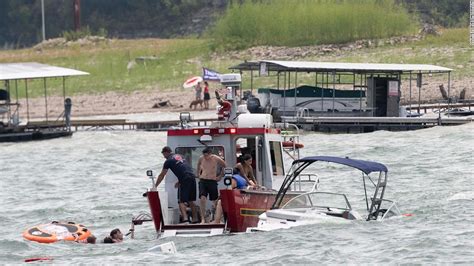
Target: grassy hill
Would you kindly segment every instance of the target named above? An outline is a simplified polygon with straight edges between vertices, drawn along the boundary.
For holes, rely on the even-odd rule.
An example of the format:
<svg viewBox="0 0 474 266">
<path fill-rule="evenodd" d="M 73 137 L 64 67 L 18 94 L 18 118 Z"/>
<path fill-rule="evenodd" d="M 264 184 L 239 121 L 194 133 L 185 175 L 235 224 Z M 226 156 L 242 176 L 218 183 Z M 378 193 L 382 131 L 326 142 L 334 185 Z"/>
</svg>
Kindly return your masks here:
<svg viewBox="0 0 474 266">
<path fill-rule="evenodd" d="M 157 89 L 166 90 L 179 90 L 184 80 L 193 75 L 201 75 L 202 67 L 207 67 L 225 73 L 229 67 L 245 60 L 256 59 L 271 59 L 242 51 L 238 53 L 232 52 L 222 52 L 216 53 L 211 50 L 211 41 L 206 39 L 141 39 L 139 40 L 104 40 L 97 42 L 76 42 L 59 45 L 42 45 L 36 48 L 18 50 L 0 51 L 0 62 L 27 62 L 32 61 L 82 70 L 92 74 L 85 77 L 70 78 L 67 83 L 68 94 L 92 94 L 113 91 L 131 92 L 137 90 Z M 304 57 L 297 60 L 352 62 L 405 63 L 435 64 L 454 69 L 453 79 L 471 79 L 474 75 L 474 47 L 469 45 L 467 28 L 461 29 L 445 29 L 440 36 L 429 36 L 421 41 L 359 49 L 347 52 L 336 51 L 320 56 Z M 43 94 L 43 81 L 29 82 L 30 96 L 38 96 Z M 61 94 L 62 79 L 48 81 L 48 94 Z M 153 56 L 157 58 L 144 64 L 138 63 L 135 59 L 143 56 Z M 262 80 L 258 85 L 267 86 L 273 84 L 264 84 L 271 81 Z M 249 80 L 244 80 L 244 87 L 249 87 Z M 20 89 L 20 97 L 24 96 Z"/>
<path fill-rule="evenodd" d="M 270 1 L 247 1 L 231 4 L 224 15 L 217 22 L 215 27 L 211 29 L 211 34 L 217 47 L 223 49 L 240 49 L 258 45 L 296 46 L 335 43 L 345 43 L 362 39 L 376 39 L 409 34 L 415 32 L 418 25 L 415 15 L 410 15 L 406 9 L 391 0 L 341 0 L 337 1 L 325 0 L 308 0 L 304 1 L 284 0 Z"/>
<path fill-rule="evenodd" d="M 399 44 L 388 44 L 380 39 L 396 36 L 413 36 L 418 26 L 414 15 L 410 14 L 393 0 L 310 0 L 304 1 L 280 0 L 278 1 L 237 1 L 242 4 L 230 5 L 206 38 L 170 39 L 140 39 L 128 40 L 120 39 L 88 38 L 67 42 L 55 39 L 40 44 L 33 48 L 18 50 L 0 50 L 0 62 L 24 62 L 31 61 L 73 68 L 88 72 L 90 76 L 70 79 L 67 85 L 69 94 L 91 94 L 111 91 L 128 92 L 151 89 L 168 90 L 177 90 L 189 76 L 201 75 L 202 67 L 207 67 L 223 73 L 228 72 L 228 68 L 245 60 L 268 59 L 282 59 L 277 55 L 265 52 L 274 48 L 263 47 L 264 53 L 253 53 L 247 50 L 234 51 L 258 45 L 281 46 L 277 49 L 290 49 L 296 46 L 303 46 L 310 50 L 319 49 L 314 45 L 327 44 L 344 44 L 349 47 L 354 40 L 369 39 L 377 45 L 367 45 L 352 49 L 334 50 L 320 54 L 296 55 L 287 59 L 319 61 L 434 64 L 455 69 L 454 78 L 462 79 L 472 77 L 474 70 L 472 48 L 468 42 L 468 28 L 446 30 L 439 36 L 430 36 L 420 41 L 412 41 Z M 43 81 L 33 81 L 28 84 L 29 94 L 34 97 L 43 94 Z M 62 79 L 48 80 L 49 95 L 62 94 Z M 274 81 L 259 79 L 256 86 L 274 86 Z M 154 59 L 143 62 L 137 59 L 141 57 Z M 244 88 L 248 87 L 248 80 L 244 80 Z M 24 90 L 19 90 L 20 97 L 24 96 Z"/>
</svg>

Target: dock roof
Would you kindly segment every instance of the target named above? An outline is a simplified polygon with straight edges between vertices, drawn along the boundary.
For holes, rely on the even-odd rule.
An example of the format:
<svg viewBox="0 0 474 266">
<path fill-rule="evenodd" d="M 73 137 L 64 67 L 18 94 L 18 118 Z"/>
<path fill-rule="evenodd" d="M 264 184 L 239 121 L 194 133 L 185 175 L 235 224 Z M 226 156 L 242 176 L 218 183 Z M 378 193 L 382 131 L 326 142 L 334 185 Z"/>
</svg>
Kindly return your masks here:
<svg viewBox="0 0 474 266">
<path fill-rule="evenodd" d="M 445 73 L 453 71 L 451 69 L 439 66 L 422 64 L 390 64 L 368 63 L 349 63 L 327 62 L 299 61 L 259 60 L 261 61 L 247 61 L 230 68 L 231 69 L 247 71 L 254 70 L 259 70 L 261 63 L 265 63 L 268 71 L 285 71 L 308 72 L 341 72 L 364 73 L 390 73 L 394 72 L 409 73 L 411 72 L 416 73 Z"/>
<path fill-rule="evenodd" d="M 66 68 L 53 66 L 34 62 L 26 62 L 22 63 L 0 63 L 0 80 L 16 80 L 23 79 L 46 78 L 61 77 L 74 76 L 89 75 L 89 73 L 73 69 Z"/>
</svg>

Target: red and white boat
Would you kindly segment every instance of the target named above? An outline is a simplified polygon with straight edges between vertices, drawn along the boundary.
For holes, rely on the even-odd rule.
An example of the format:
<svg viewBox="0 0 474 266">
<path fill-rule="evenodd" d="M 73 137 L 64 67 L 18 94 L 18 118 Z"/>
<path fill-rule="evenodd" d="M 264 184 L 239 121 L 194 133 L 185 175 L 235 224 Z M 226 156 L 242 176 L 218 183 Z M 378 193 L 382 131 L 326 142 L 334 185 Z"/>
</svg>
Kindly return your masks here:
<svg viewBox="0 0 474 266">
<path fill-rule="evenodd" d="M 177 196 L 177 190 L 175 186 L 177 179 L 170 170 L 164 180 L 164 190 L 149 189 L 146 194 L 152 216 L 142 215 L 133 220 L 132 227 L 147 220 L 153 220 L 156 231 L 160 237 L 179 236 L 206 236 L 238 232 L 246 232 L 247 228 L 258 226 L 259 215 L 271 208 L 285 175 L 285 166 L 284 162 L 285 152 L 289 152 L 282 145 L 284 139 L 281 134 L 281 130 L 275 127 L 270 114 L 260 114 L 238 113 L 237 109 L 236 90 L 240 89 L 241 79 L 239 74 L 227 74 L 221 76 L 221 83 L 228 89 L 224 99 L 231 103 L 232 107 L 228 119 L 218 121 L 207 127 L 195 127 L 189 126 L 189 115 L 181 115 L 181 127 L 167 130 L 167 145 L 172 149 L 174 153 L 181 154 L 191 166 L 195 169 L 203 148 L 210 147 L 214 153 L 224 159 L 230 169 L 226 169 L 226 176 L 219 183 L 219 189 L 224 222 L 215 224 L 180 224 Z M 254 189 L 231 189 L 230 182 L 231 169 L 237 162 L 238 155 L 248 153 L 252 155 L 254 172 L 257 182 L 264 188 Z M 303 193 L 298 191 L 294 191 L 286 197 Z M 212 205 L 208 202 L 207 209 L 211 209 Z M 310 175 L 307 181 L 311 181 Z"/>
</svg>

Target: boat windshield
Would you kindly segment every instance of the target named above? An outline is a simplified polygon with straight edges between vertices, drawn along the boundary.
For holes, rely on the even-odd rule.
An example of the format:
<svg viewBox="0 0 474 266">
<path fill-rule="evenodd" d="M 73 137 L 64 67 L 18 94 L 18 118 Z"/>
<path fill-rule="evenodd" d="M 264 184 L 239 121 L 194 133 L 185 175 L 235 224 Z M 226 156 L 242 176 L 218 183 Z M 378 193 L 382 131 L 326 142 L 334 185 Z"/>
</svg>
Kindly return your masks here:
<svg viewBox="0 0 474 266">
<path fill-rule="evenodd" d="M 192 167 L 194 172 L 196 172 L 197 163 L 199 159 L 202 154 L 202 150 L 206 147 L 198 146 L 200 147 L 179 147 L 175 149 L 175 153 L 184 156 L 184 157 L 188 164 Z M 206 146 L 210 148 L 211 148 L 212 153 L 219 156 L 220 157 L 224 160 L 225 160 L 224 156 L 225 154 L 224 147 L 220 146 Z M 220 174 L 220 169 L 219 172 Z"/>
<path fill-rule="evenodd" d="M 350 204 L 347 198 L 344 194 L 325 192 L 310 192 L 295 197 L 288 201 L 283 207 L 283 209 L 308 208 L 325 208 L 329 209 L 333 208 L 338 209 L 350 210 L 351 208 Z"/>
</svg>

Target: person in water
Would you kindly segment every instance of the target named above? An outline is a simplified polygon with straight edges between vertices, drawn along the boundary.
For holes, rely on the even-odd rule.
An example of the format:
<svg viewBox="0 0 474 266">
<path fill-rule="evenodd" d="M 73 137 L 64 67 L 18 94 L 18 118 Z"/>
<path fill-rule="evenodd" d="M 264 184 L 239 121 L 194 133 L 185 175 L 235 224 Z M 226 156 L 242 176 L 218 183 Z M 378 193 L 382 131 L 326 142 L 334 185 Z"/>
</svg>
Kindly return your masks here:
<svg viewBox="0 0 474 266">
<path fill-rule="evenodd" d="M 119 230 L 121 229 L 115 228 L 117 229 L 113 229 L 110 233 L 110 236 L 114 242 L 114 243 L 118 243 L 123 242 L 123 235 L 121 231 Z"/>
<path fill-rule="evenodd" d="M 170 169 L 178 179 L 179 183 L 178 185 L 179 193 L 178 192 L 179 197 L 178 201 L 182 219 L 186 222 L 189 222 L 189 218 L 187 214 L 187 209 L 186 202 L 193 211 L 195 209 L 196 191 L 196 177 L 190 165 L 186 161 L 183 156 L 177 154 L 173 154 L 171 148 L 167 146 L 162 148 L 162 156 L 166 159 L 163 165 L 163 168 L 156 181 L 155 188 L 161 183 L 168 171 Z"/>
<path fill-rule="evenodd" d="M 237 178 L 241 177 L 244 178 L 247 183 L 248 186 L 256 186 L 258 185 L 253 172 L 252 163 L 252 156 L 249 154 L 245 154 L 241 156 L 240 160 L 241 161 L 234 166 L 235 175 L 239 176 Z M 243 185 L 243 182 L 240 182 L 241 185 Z M 237 181 L 234 177 L 233 179 L 237 182 Z"/>
<path fill-rule="evenodd" d="M 119 228 L 115 228 L 117 229 L 113 229 L 110 233 L 109 236 L 105 237 L 103 241 L 105 243 L 119 243 L 123 242 L 123 235 Z"/>
<path fill-rule="evenodd" d="M 216 201 L 218 198 L 218 182 L 222 178 L 217 173 L 218 166 L 225 169 L 226 165 L 224 160 L 218 156 L 213 154 L 211 148 L 207 147 L 203 149 L 202 154 L 199 159 L 197 165 L 197 174 L 200 180 L 199 183 L 200 210 L 201 219 L 201 223 L 205 223 L 205 217 L 207 201 L 207 197 L 209 196 L 209 200 L 212 201 L 214 208 L 216 207 Z"/>
<path fill-rule="evenodd" d="M 81 240 L 80 240 L 75 241 L 79 243 L 90 244 L 96 244 L 96 238 L 95 236 L 91 234 L 91 235 L 86 238 L 87 239 Z"/>
</svg>

